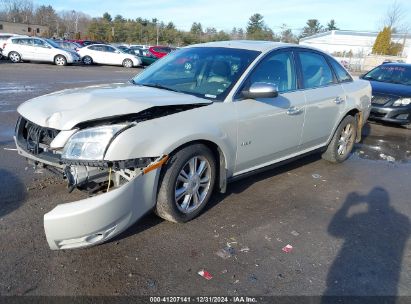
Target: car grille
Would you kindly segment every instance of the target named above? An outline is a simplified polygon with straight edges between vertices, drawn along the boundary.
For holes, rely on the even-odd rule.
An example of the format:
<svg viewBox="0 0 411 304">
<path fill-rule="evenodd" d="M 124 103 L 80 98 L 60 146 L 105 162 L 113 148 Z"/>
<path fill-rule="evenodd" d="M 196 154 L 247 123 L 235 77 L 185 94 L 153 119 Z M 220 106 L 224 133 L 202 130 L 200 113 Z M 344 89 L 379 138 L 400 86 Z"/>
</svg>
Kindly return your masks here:
<svg viewBox="0 0 411 304">
<path fill-rule="evenodd" d="M 377 96 L 373 96 L 371 101 L 373 105 L 374 104 L 381 105 L 385 105 L 387 103 L 391 100 L 391 98 L 387 96 L 375 95 Z"/>
<path fill-rule="evenodd" d="M 24 149 L 28 152 L 34 155 L 47 154 L 54 154 L 49 151 L 50 145 L 54 138 L 58 135 L 60 131 L 58 130 L 43 127 L 29 121 L 22 117 L 20 117 L 16 126 L 16 137 L 20 147 Z"/>
</svg>

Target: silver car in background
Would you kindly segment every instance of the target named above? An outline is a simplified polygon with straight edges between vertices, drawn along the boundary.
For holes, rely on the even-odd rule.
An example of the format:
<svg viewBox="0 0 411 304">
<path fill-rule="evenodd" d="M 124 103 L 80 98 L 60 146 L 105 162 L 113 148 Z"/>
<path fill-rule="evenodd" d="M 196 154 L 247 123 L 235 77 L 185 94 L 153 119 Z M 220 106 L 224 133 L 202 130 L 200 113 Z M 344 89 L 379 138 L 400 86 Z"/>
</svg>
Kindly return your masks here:
<svg viewBox="0 0 411 304">
<path fill-rule="evenodd" d="M 362 127 L 370 112 L 371 88 L 367 81 L 353 79 L 345 69 L 330 56 L 314 49 L 281 43 L 248 41 L 230 41 L 194 45 L 174 52 L 154 64 L 126 84 L 106 85 L 61 91 L 27 101 L 18 108 L 20 117 L 16 127 L 15 141 L 19 153 L 33 163 L 58 170 L 68 181 L 69 188 L 87 191 L 94 195 L 84 200 L 58 205 L 44 216 L 44 224 L 47 240 L 51 249 L 65 249 L 91 246 L 105 241 L 119 234 L 152 209 L 164 219 L 175 222 L 186 222 L 198 215 L 209 201 L 214 190 L 225 192 L 228 182 L 311 153 L 322 153 L 323 158 L 336 164 L 348 158 L 355 142 L 360 140 Z M 187 62 L 191 63 L 191 69 L 184 68 Z"/>
<path fill-rule="evenodd" d="M 22 36 L 16 36 L 10 38 L 5 42 L 3 50 L 3 56 L 7 57 L 14 63 L 18 63 L 24 61 L 28 61 L 49 62 L 59 66 L 64 66 L 68 64 L 76 63 L 80 62 L 80 56 L 75 51 L 65 50 L 61 49 L 58 45 L 50 41 L 41 38 Z"/>
</svg>

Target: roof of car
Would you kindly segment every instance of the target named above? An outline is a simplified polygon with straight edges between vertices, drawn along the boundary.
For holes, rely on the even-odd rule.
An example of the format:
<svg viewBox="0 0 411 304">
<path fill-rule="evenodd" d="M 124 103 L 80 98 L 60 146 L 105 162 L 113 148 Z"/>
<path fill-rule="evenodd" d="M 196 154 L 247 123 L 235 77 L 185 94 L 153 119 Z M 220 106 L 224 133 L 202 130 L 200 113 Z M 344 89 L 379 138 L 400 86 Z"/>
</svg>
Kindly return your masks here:
<svg viewBox="0 0 411 304">
<path fill-rule="evenodd" d="M 287 46 L 294 46 L 298 47 L 298 45 L 278 42 L 266 41 L 244 40 L 232 40 L 230 41 L 223 41 L 211 42 L 199 44 L 192 45 L 189 47 L 218 47 L 233 48 L 253 50 L 263 52 L 271 50 L 277 48 Z"/>
<path fill-rule="evenodd" d="M 392 66 L 407 67 L 411 67 L 411 64 L 402 62 L 387 62 L 385 63 L 384 63 L 380 66 Z"/>
</svg>

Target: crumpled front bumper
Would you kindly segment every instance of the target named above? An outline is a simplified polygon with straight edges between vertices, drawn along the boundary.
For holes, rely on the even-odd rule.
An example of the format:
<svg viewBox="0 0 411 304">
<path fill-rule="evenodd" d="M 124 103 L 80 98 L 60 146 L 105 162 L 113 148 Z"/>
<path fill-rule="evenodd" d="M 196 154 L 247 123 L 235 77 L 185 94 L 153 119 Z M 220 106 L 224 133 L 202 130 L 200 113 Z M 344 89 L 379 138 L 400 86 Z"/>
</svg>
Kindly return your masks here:
<svg viewBox="0 0 411 304">
<path fill-rule="evenodd" d="M 47 240 L 50 248 L 54 250 L 61 249 L 68 249 L 86 247 L 102 243 L 110 239 L 124 231 L 155 206 L 157 187 L 160 170 L 154 170 L 146 174 L 142 174 L 137 176 L 127 183 L 118 188 L 109 191 L 109 192 L 75 202 L 58 205 L 51 211 L 44 215 L 44 227 Z"/>
</svg>

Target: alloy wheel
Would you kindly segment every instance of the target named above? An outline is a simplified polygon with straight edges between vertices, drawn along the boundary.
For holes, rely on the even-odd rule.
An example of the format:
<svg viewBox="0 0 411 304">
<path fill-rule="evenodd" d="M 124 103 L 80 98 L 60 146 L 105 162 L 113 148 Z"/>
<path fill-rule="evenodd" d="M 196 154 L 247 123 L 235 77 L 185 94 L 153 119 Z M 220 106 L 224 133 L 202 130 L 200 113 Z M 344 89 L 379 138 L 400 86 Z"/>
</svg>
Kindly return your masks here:
<svg viewBox="0 0 411 304">
<path fill-rule="evenodd" d="M 195 210 L 202 205 L 210 189 L 211 181 L 211 169 L 210 164 L 206 158 L 202 156 L 194 156 L 183 166 L 177 178 L 175 186 L 175 201 L 177 206 L 180 211 L 187 214 Z"/>
<path fill-rule="evenodd" d="M 343 129 L 340 135 L 340 136 L 337 147 L 337 151 L 338 155 L 343 156 L 347 154 L 350 150 L 354 142 L 354 134 L 353 125 L 349 122 Z"/>
</svg>

